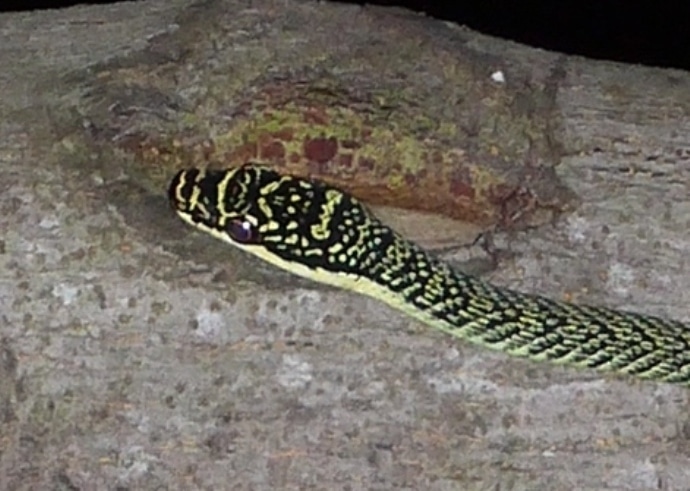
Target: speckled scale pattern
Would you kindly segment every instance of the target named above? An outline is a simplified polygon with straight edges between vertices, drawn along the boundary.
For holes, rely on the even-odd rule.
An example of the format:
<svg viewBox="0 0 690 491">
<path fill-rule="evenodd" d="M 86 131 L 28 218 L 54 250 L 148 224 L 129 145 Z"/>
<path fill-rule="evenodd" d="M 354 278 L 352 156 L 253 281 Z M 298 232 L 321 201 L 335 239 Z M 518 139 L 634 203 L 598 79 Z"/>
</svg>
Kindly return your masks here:
<svg viewBox="0 0 690 491">
<path fill-rule="evenodd" d="M 170 186 L 170 199 L 177 213 L 189 223 L 227 242 L 239 246 L 300 275 L 378 298 L 410 315 L 450 334 L 489 348 L 532 359 L 633 375 L 642 378 L 689 384 L 690 380 L 690 332 L 683 323 L 633 313 L 567 303 L 500 288 L 457 271 L 399 235 L 380 221 L 357 199 L 323 183 L 282 174 L 259 164 L 250 163 L 237 168 L 218 171 L 183 170 L 177 173 Z M 227 232 L 227 224 L 233 222 L 248 222 L 253 230 L 252 238 L 243 244 Z"/>
</svg>

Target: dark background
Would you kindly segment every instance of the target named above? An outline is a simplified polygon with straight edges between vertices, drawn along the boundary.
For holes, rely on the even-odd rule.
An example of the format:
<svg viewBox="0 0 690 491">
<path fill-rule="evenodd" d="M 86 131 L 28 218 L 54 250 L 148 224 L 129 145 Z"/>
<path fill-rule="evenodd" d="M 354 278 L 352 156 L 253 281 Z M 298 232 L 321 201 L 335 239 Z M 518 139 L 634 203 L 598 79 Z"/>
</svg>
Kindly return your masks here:
<svg viewBox="0 0 690 491">
<path fill-rule="evenodd" d="M 690 0 L 678 1 L 657 0 L 636 2 L 629 0 L 466 0 L 429 0 L 374 0 L 370 4 L 406 7 L 433 17 L 462 24 L 480 32 L 550 50 L 594 58 L 657 66 L 690 69 Z M 0 1 L 0 10 L 10 11 L 52 8 L 80 4 L 114 3 L 105 1 L 84 2 L 59 0 Z M 132 8 L 136 8 L 136 2 L 132 2 Z M 361 4 L 366 2 L 347 2 Z"/>
</svg>

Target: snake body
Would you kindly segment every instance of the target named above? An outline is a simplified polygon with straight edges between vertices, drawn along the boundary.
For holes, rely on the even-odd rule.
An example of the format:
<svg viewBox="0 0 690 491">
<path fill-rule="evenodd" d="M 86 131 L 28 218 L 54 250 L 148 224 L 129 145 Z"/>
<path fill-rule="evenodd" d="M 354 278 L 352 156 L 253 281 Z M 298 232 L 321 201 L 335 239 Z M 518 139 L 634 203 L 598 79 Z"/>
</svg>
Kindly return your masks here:
<svg viewBox="0 0 690 491">
<path fill-rule="evenodd" d="M 478 345 L 520 357 L 674 383 L 690 384 L 690 329 L 683 323 L 635 313 L 563 302 L 502 288 L 452 269 L 449 265 L 401 236 L 380 221 L 356 198 L 322 182 L 283 174 L 257 163 L 248 163 L 239 167 L 223 170 L 184 169 L 178 172 L 170 183 L 169 198 L 174 209 L 181 218 L 196 228 L 302 277 L 374 297 L 435 328 Z"/>
</svg>

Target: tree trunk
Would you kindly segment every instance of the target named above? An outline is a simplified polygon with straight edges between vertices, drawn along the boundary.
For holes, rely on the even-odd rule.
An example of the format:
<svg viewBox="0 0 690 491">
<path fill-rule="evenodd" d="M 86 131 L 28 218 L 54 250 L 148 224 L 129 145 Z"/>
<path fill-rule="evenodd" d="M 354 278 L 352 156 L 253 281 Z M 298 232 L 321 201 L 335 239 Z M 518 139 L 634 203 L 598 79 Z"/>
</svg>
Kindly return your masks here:
<svg viewBox="0 0 690 491">
<path fill-rule="evenodd" d="M 496 263 L 481 250 L 466 247 L 443 253 L 452 261 L 472 259 L 495 266 L 483 276 L 494 283 L 532 293 L 685 320 L 690 301 L 688 195 L 690 180 L 690 78 L 687 73 L 588 60 L 532 49 L 398 10 L 295 1 L 152 1 L 0 15 L 0 211 L 0 489 L 626 489 L 689 489 L 687 388 L 633 381 L 523 361 L 472 347 L 427 328 L 375 301 L 294 278 L 185 227 L 167 208 L 165 185 L 176 168 L 192 165 L 222 166 L 257 157 L 283 169 L 329 180 L 388 212 L 387 219 L 429 247 L 467 244 L 488 230 L 500 254 Z M 424 229 L 430 214 L 444 223 Z"/>
</svg>

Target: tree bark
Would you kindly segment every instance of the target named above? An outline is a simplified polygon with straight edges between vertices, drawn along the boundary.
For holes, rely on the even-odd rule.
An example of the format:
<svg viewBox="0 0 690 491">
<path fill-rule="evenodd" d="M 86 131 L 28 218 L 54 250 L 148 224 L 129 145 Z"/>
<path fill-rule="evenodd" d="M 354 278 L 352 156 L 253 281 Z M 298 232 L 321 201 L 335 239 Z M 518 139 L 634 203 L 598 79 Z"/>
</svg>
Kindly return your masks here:
<svg viewBox="0 0 690 491">
<path fill-rule="evenodd" d="M 256 156 L 282 168 L 334 181 L 374 205 L 397 210 L 387 217 L 428 246 L 464 245 L 489 230 L 501 255 L 496 263 L 480 249 L 463 247 L 443 254 L 450 261 L 476 259 L 495 266 L 483 276 L 494 283 L 533 293 L 686 320 L 689 294 L 690 204 L 690 77 L 684 72 L 595 61 L 536 50 L 399 10 L 296 1 L 152 1 L 0 15 L 0 441 L 0 489 L 625 489 L 689 489 L 687 388 L 626 380 L 518 360 L 469 346 L 410 320 L 376 301 L 299 280 L 188 229 L 167 208 L 164 186 L 175 168 L 191 165 L 230 165 Z M 413 209 L 451 221 L 427 231 Z"/>
</svg>

